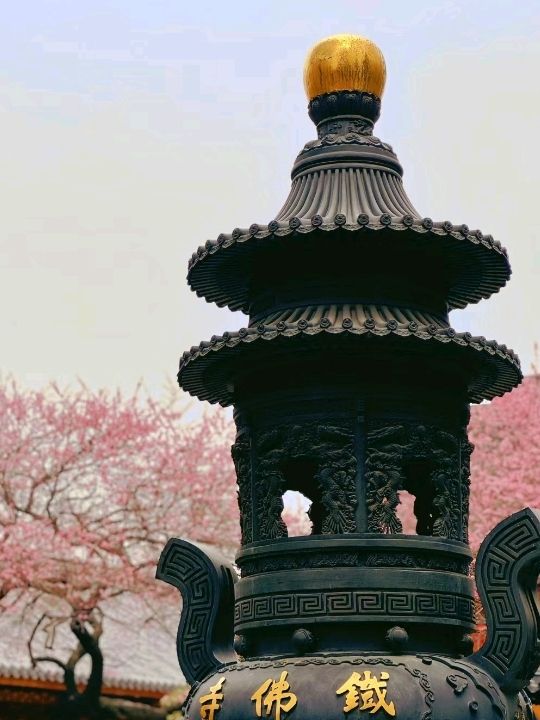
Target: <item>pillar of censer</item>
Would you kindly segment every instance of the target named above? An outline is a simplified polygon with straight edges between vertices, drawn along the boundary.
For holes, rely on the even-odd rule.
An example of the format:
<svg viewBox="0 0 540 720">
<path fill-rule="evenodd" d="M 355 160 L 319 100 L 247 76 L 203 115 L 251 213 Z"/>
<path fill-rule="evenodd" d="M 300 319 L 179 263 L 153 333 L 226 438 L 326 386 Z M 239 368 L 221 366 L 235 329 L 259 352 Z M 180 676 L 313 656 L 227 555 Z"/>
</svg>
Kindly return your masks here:
<svg viewBox="0 0 540 720">
<path fill-rule="evenodd" d="M 466 436 L 470 405 L 510 391 L 521 379 L 518 358 L 503 345 L 453 330 L 447 313 L 497 293 L 511 275 L 506 250 L 489 235 L 449 221 L 437 222 L 416 212 L 402 185 L 402 168 L 390 145 L 373 135 L 385 82 L 385 63 L 379 48 L 362 37 L 343 35 L 322 40 L 309 52 L 304 73 L 310 116 L 317 128 L 317 138 L 307 143 L 293 164 L 291 192 L 272 222 L 237 228 L 200 247 L 189 263 L 188 283 L 199 296 L 249 315 L 248 327 L 205 341 L 182 356 L 178 378 L 182 388 L 201 399 L 234 407 L 237 436 L 232 451 L 237 473 L 242 539 L 236 570 L 208 548 L 173 538 L 162 553 L 157 576 L 182 590 L 183 604 L 178 637 L 179 662 L 191 688 L 186 717 L 204 720 L 327 720 L 357 717 L 447 720 L 473 718 L 518 719 L 532 715 L 522 690 L 540 662 L 540 615 L 534 592 L 540 564 L 540 512 L 526 509 L 500 523 L 483 543 L 476 565 L 476 583 L 487 616 L 488 634 L 485 646 L 472 655 L 474 593 L 468 537 L 469 461 L 473 449 Z M 311 501 L 312 534 L 289 538 L 282 516 L 284 492 L 299 490 Z M 418 534 L 404 535 L 399 515 L 400 492 L 413 494 Z"/>
</svg>

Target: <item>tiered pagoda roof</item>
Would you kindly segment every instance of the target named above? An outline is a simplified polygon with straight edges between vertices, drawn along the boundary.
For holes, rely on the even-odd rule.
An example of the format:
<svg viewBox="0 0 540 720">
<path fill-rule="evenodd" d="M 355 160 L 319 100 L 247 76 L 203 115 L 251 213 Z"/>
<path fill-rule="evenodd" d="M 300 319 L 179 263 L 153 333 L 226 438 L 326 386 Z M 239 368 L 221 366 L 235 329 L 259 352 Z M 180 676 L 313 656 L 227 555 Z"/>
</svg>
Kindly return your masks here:
<svg viewBox="0 0 540 720">
<path fill-rule="evenodd" d="M 201 246 L 189 261 L 188 281 L 192 289 L 206 300 L 250 315 L 248 326 L 201 343 L 182 356 L 178 380 L 184 389 L 202 399 L 227 405 L 234 402 L 238 363 L 256 364 L 284 352 L 313 352 L 335 342 L 364 362 L 369 355 L 374 363 L 379 351 L 401 352 L 408 337 L 407 351 L 430 363 L 463 364 L 470 403 L 502 395 L 522 379 L 517 356 L 504 345 L 452 329 L 447 312 L 487 298 L 506 284 L 511 272 L 505 248 L 489 235 L 449 221 L 435 221 L 416 212 L 402 184 L 403 169 L 391 147 L 371 133 L 379 115 L 384 79 L 384 63 L 375 45 L 368 59 L 369 73 L 360 67 L 356 77 L 341 77 L 339 68 L 332 74 L 320 72 L 321 57 L 307 57 L 305 76 L 310 116 L 317 125 L 318 139 L 304 146 L 293 166 L 291 192 L 272 222 L 236 229 Z M 373 87 L 367 91 L 361 79 L 368 76 Z M 367 343 L 375 335 L 384 345 Z M 327 90 L 319 93 L 323 75 Z"/>
</svg>

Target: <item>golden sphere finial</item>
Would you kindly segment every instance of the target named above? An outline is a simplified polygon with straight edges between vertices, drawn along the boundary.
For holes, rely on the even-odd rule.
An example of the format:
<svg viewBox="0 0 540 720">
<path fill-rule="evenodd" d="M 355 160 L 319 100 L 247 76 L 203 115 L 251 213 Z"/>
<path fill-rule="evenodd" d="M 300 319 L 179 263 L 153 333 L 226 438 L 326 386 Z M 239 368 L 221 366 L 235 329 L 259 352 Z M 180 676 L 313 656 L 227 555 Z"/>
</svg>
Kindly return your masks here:
<svg viewBox="0 0 540 720">
<path fill-rule="evenodd" d="M 320 95 L 344 90 L 366 92 L 381 98 L 386 80 L 386 70 L 384 58 L 379 48 L 370 40 L 361 36 L 349 34 L 341 34 L 328 37 L 315 44 L 308 53 L 304 67 L 304 86 L 309 101 Z"/>
</svg>

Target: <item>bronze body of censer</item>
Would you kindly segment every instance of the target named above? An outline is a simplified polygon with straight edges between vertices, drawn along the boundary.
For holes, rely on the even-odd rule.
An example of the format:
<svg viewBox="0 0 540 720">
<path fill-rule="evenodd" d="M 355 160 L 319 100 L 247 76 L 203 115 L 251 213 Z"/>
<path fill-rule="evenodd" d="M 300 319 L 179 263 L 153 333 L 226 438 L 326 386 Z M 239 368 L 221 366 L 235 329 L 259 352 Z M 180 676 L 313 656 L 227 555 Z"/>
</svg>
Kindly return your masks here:
<svg viewBox="0 0 540 720">
<path fill-rule="evenodd" d="M 210 549 L 173 538 L 163 551 L 157 576 L 182 590 L 183 604 L 178 637 L 179 662 L 191 689 L 186 715 L 191 720 L 327 720 L 360 717 L 442 720 L 532 717 L 523 689 L 538 666 L 540 614 L 534 593 L 540 564 L 540 512 L 526 509 L 501 522 L 484 541 L 477 560 L 475 581 L 486 612 L 488 635 L 482 650 L 472 653 L 474 595 L 468 541 L 469 460 L 473 448 L 467 438 L 469 405 L 510 391 L 522 379 L 517 357 L 503 345 L 453 330 L 447 312 L 491 296 L 511 275 L 506 250 L 490 236 L 450 222 L 436 222 L 416 212 L 402 185 L 402 169 L 391 147 L 373 135 L 385 79 L 385 63 L 379 48 L 358 36 L 336 36 L 317 43 L 306 60 L 305 84 L 318 137 L 303 148 L 293 165 L 291 193 L 271 223 L 238 228 L 199 248 L 190 261 L 188 281 L 198 296 L 249 315 L 249 326 L 202 343 L 182 356 L 178 378 L 181 387 L 201 399 L 234 407 L 237 436 L 232 451 L 237 473 L 242 542 L 236 561 L 240 574 Z M 285 491 L 301 491 L 310 501 L 311 536 L 289 538 L 282 516 Z M 418 534 L 404 535 L 397 511 L 400 492 L 413 494 Z"/>
</svg>

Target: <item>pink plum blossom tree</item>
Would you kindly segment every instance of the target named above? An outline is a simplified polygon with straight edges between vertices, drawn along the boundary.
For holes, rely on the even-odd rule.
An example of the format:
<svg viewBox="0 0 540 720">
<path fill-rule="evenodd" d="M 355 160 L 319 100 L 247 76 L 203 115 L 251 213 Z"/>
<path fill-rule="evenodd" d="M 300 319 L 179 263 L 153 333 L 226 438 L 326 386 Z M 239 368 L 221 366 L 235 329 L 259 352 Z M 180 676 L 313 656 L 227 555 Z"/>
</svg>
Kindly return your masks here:
<svg viewBox="0 0 540 720">
<path fill-rule="evenodd" d="M 92 658 L 93 670 L 85 697 L 71 693 L 74 718 L 94 701 L 96 718 L 103 708 L 95 705 L 99 696 L 101 619 L 114 598 L 128 594 L 155 608 L 172 599 L 171 588 L 153 579 L 159 554 L 169 536 L 179 536 L 214 544 L 231 557 L 239 537 L 234 469 L 230 458 L 231 426 L 222 412 L 209 412 L 191 423 L 174 403 L 162 405 L 139 393 L 127 398 L 81 387 L 77 392 L 65 392 L 53 385 L 43 392 L 21 390 L 14 381 L 0 384 L 0 593 L 0 609 L 26 612 L 31 607 L 50 608 L 51 618 L 69 623 L 79 643 L 65 663 L 51 654 L 43 658 L 63 667 L 67 686 L 73 688 L 74 665 L 85 654 Z"/>
<path fill-rule="evenodd" d="M 540 375 L 535 374 L 525 378 L 522 384 L 512 392 L 490 402 L 472 408 L 469 436 L 475 447 L 471 461 L 470 543 L 475 552 L 484 538 L 501 519 L 527 506 L 537 507 L 540 503 L 540 493 L 538 485 L 540 478 Z"/>
</svg>

